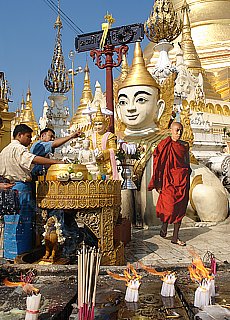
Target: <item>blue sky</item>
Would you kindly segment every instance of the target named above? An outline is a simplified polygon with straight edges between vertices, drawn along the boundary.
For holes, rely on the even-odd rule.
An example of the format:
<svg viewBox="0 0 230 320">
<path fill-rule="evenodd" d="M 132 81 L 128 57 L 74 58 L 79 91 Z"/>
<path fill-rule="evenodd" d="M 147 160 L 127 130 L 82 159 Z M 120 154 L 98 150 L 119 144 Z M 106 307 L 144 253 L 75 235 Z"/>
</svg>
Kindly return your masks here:
<svg viewBox="0 0 230 320">
<path fill-rule="evenodd" d="M 43 82 L 51 63 L 55 41 L 56 30 L 53 28 L 57 15 L 47 4 L 46 0 L 8 0 L 1 3 L 0 57 L 0 71 L 4 72 L 11 86 L 13 93 L 12 97 L 13 103 L 10 103 L 10 111 L 15 111 L 20 105 L 22 94 L 26 95 L 28 86 L 30 86 L 32 96 L 34 112 L 37 119 L 41 116 L 44 100 L 48 100 L 49 93 L 44 86 Z M 105 15 L 107 11 L 111 12 L 116 21 L 113 27 L 129 24 L 143 22 L 148 18 L 153 5 L 153 0 L 84 0 L 60 0 L 61 8 L 74 22 L 78 26 L 86 33 L 100 30 Z M 69 51 L 74 48 L 74 42 L 76 34 L 62 19 L 63 23 L 62 36 L 62 43 L 65 60 L 67 68 L 71 68 L 71 62 L 68 58 Z M 91 85 L 93 92 L 96 79 L 100 81 L 103 91 L 105 88 L 105 71 L 97 68 L 94 64 L 90 56 L 88 54 L 88 62 L 91 73 Z M 75 96 L 76 106 L 78 105 L 83 86 L 83 72 L 75 77 Z M 75 67 L 80 66 L 84 67 L 86 62 L 86 53 L 78 53 L 75 58 Z M 130 64 L 133 56 L 133 45 L 130 45 L 130 49 L 128 59 Z M 68 95 L 69 99 L 67 103 L 71 111 L 71 91 Z M 146 38 L 143 42 L 142 47 L 146 47 L 147 41 Z M 119 74 L 115 71 L 115 77 Z M 53 0 L 56 4 L 58 0 Z"/>
</svg>

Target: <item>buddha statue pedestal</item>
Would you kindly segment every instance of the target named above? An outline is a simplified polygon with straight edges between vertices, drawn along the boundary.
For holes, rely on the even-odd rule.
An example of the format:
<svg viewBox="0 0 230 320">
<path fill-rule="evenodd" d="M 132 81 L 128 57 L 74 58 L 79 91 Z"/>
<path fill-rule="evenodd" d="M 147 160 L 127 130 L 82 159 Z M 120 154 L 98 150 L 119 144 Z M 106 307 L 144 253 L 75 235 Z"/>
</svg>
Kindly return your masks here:
<svg viewBox="0 0 230 320">
<path fill-rule="evenodd" d="M 94 234 L 98 241 L 98 247 L 102 253 L 102 265 L 124 265 L 124 244 L 120 241 L 115 241 L 114 232 L 120 214 L 121 198 L 121 186 L 120 181 L 111 180 L 105 181 L 87 181 L 71 181 L 67 182 L 53 181 L 37 181 L 37 203 L 39 208 L 46 209 L 62 209 L 66 212 L 74 210 L 77 221 L 84 223 Z"/>
</svg>

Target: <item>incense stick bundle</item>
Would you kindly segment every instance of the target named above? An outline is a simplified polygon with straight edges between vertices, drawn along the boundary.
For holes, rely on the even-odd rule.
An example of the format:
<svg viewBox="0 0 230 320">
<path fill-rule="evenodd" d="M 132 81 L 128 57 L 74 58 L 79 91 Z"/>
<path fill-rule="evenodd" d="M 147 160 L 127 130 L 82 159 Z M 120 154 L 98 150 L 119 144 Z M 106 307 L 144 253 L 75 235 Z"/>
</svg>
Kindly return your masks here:
<svg viewBox="0 0 230 320">
<path fill-rule="evenodd" d="M 79 320 L 94 320 L 94 312 L 96 293 L 96 288 L 97 278 L 99 273 L 100 265 L 101 255 L 97 249 L 93 248 L 89 248 L 83 243 L 82 248 L 78 254 L 78 302 L 79 316 Z"/>
</svg>

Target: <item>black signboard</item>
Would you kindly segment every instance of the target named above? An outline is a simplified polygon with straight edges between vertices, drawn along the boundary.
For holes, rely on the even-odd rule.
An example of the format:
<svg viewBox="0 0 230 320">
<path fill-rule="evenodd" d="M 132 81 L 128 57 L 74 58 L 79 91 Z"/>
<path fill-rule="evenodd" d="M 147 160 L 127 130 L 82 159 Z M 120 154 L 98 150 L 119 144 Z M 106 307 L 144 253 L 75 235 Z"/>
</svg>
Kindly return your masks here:
<svg viewBox="0 0 230 320">
<path fill-rule="evenodd" d="M 139 23 L 140 24 L 133 24 L 110 29 L 109 30 L 106 41 L 106 44 L 108 44 L 116 46 L 129 43 L 140 41 L 144 38 L 144 28 L 143 24 Z M 102 37 L 103 31 L 99 31 L 95 32 L 79 35 L 75 38 L 75 47 L 77 52 L 82 52 L 100 48 L 100 42 Z"/>
</svg>

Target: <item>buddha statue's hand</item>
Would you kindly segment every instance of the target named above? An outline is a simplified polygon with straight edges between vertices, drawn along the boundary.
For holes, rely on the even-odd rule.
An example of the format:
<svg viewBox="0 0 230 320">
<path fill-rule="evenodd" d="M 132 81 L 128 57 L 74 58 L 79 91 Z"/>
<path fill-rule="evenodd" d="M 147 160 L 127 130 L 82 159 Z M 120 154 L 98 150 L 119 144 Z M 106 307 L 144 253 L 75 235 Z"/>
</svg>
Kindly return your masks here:
<svg viewBox="0 0 230 320">
<path fill-rule="evenodd" d="M 99 151 L 97 155 L 96 154 L 96 159 L 99 160 L 104 160 L 104 155 L 102 151 Z"/>
</svg>

